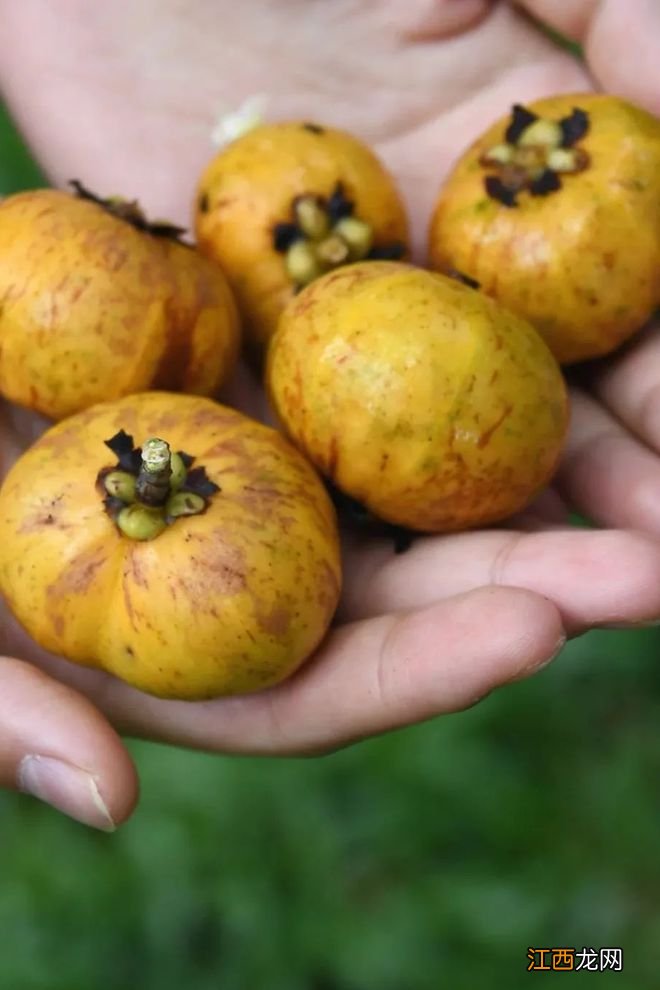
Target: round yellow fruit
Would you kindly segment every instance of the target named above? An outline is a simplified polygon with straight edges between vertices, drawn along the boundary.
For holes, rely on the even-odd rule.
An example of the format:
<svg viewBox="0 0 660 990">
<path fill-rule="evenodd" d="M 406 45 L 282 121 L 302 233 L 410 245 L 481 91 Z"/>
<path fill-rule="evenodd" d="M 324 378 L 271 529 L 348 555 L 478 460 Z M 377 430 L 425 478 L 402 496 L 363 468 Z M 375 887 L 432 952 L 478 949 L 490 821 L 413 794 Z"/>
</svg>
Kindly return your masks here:
<svg viewBox="0 0 660 990">
<path fill-rule="evenodd" d="M 660 301 L 660 119 L 614 96 L 594 93 L 556 96 L 514 109 L 513 115 L 494 124 L 460 159 L 441 190 L 429 230 L 430 267 L 442 271 L 456 268 L 478 281 L 484 291 L 529 320 L 540 331 L 560 363 L 569 363 L 608 354 L 642 327 Z"/>
<path fill-rule="evenodd" d="M 215 394 L 232 371 L 239 351 L 238 313 L 227 281 L 219 268 L 192 248 L 170 237 L 168 224 L 149 225 L 134 204 L 90 199 L 86 189 L 81 197 L 51 188 L 11 195 L 0 204 L 0 393 L 10 400 L 57 420 L 96 403 L 154 387 L 207 395 Z"/>
<path fill-rule="evenodd" d="M 254 691 L 276 684 L 292 673 L 320 644 L 335 610 L 341 585 L 338 539 L 333 505 L 313 469 L 278 432 L 205 398 L 150 392 L 95 406 L 51 428 L 13 465 L 0 492 L 0 588 L 13 614 L 41 647 L 70 660 L 109 672 L 141 690 L 161 697 L 195 699 Z"/>
<path fill-rule="evenodd" d="M 195 231 L 200 250 L 219 263 L 226 274 L 238 300 L 252 354 L 260 358 L 277 325 L 280 314 L 299 288 L 326 270 L 370 256 L 403 257 L 407 251 L 407 219 L 395 184 L 379 160 L 365 144 L 344 131 L 309 123 L 292 122 L 260 125 L 231 143 L 213 158 L 199 180 L 195 211 Z"/>
<path fill-rule="evenodd" d="M 304 290 L 285 311 L 269 351 L 267 383 L 274 408 L 289 437 L 337 487 L 383 520 L 419 531 L 445 531 L 485 525 L 507 517 L 526 506 L 552 476 L 560 454 L 568 422 L 567 390 L 557 363 L 534 328 L 481 293 L 452 278 L 395 262 L 364 262 L 322 277 Z"/>
</svg>

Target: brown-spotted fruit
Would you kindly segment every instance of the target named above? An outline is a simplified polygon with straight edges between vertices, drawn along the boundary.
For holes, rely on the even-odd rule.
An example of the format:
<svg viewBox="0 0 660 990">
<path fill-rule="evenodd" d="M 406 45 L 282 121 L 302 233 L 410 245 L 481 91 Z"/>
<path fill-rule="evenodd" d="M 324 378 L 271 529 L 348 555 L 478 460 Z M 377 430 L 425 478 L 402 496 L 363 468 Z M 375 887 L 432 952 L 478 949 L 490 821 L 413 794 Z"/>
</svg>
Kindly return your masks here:
<svg viewBox="0 0 660 990">
<path fill-rule="evenodd" d="M 280 313 L 296 292 L 326 271 L 366 258 L 399 258 L 407 254 L 407 219 L 394 182 L 380 161 L 362 141 L 341 130 L 302 121 L 258 125 L 223 148 L 207 166 L 198 184 L 195 211 L 195 230 L 200 249 L 222 266 L 235 293 L 244 320 L 245 332 L 253 355 L 261 356 L 275 329 Z"/>
<path fill-rule="evenodd" d="M 269 350 L 266 379 L 274 409 L 290 438 L 336 487 L 382 520 L 419 531 L 446 531 L 486 525 L 504 519 L 526 506 L 553 475 L 563 443 L 568 421 L 567 391 L 559 368 L 545 343 L 529 323 L 462 281 L 399 262 L 363 262 L 325 275 L 303 290 L 285 310 Z"/>
<path fill-rule="evenodd" d="M 195 249 L 179 241 L 180 230 L 167 223 L 148 223 L 137 204 L 117 199 L 101 200 L 76 182 L 76 195 L 56 189 L 41 189 L 12 195 L 0 203 L 0 393 L 13 401 L 56 420 L 94 404 L 153 387 L 213 396 L 231 373 L 239 350 L 238 312 L 223 272 Z"/>
<path fill-rule="evenodd" d="M 456 268 L 477 280 L 484 291 L 529 320 L 539 330 L 560 362 L 569 363 L 608 354 L 642 327 L 660 301 L 660 119 L 613 95 L 589 93 L 551 97 L 525 106 L 515 105 L 511 114 L 497 122 L 463 154 L 443 186 L 429 227 L 430 266 L 440 271 Z"/>
<path fill-rule="evenodd" d="M 259 690 L 284 680 L 312 653 L 326 632 L 337 603 L 340 586 L 340 564 L 334 507 L 313 468 L 279 433 L 207 398 L 151 391 L 92 407 L 52 427 L 13 465 L 0 492 L 0 588 L 11 611 L 40 646 L 72 661 L 107 671 L 146 692 L 162 697 L 192 700 Z"/>
</svg>

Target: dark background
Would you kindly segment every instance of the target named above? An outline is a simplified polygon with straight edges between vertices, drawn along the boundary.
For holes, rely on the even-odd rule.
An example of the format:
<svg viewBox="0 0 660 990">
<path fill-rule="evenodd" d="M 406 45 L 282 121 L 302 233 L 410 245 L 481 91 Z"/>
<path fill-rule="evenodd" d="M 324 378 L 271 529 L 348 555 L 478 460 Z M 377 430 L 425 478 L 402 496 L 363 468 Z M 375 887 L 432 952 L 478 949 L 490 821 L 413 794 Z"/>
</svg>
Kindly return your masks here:
<svg viewBox="0 0 660 990">
<path fill-rule="evenodd" d="M 558 661 L 535 679 L 498 691 L 473 710 L 374 740 L 319 760 L 261 760 L 205 756 L 147 744 L 130 745 L 142 776 L 143 799 L 133 819 L 114 836 L 95 834 L 25 797 L 0 793 L 0 990 L 501 990 L 521 990 L 561 979 L 561 986 L 655 990 L 660 986 L 660 667 L 660 629 L 630 632 L 595 632 L 568 646 Z M 527 973 L 527 947 L 624 947 L 623 973 Z M 40 184 L 40 176 L 0 107 L 0 194 Z"/>
</svg>

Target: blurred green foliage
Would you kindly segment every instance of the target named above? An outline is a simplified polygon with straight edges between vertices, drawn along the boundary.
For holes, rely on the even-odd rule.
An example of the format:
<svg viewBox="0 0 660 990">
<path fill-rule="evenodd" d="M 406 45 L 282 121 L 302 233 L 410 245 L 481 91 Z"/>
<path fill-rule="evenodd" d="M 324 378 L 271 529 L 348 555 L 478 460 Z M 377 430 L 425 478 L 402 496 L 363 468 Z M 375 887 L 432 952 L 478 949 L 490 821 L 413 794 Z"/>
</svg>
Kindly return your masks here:
<svg viewBox="0 0 660 990">
<path fill-rule="evenodd" d="M 659 630 L 593 633 L 570 645 L 558 661 L 534 680 L 498 691 L 471 711 L 364 743 L 320 760 L 265 760 L 213 757 L 145 744 L 131 745 L 143 782 L 143 799 L 133 820 L 114 836 L 99 835 L 65 820 L 29 798 L 0 794 L 0 989 L 5 990 L 391 990 L 522 990 L 559 979 L 559 973 L 527 973 L 527 947 L 624 947 L 624 973 L 561 974 L 562 986 L 656 990 L 660 981 L 660 801 Z M 6 119 L 0 123 L 0 194 L 38 183 L 39 174 Z"/>
<path fill-rule="evenodd" d="M 43 184 L 42 175 L 12 124 L 6 110 L 0 101 L 0 197 L 21 189 L 37 187 Z"/>
</svg>

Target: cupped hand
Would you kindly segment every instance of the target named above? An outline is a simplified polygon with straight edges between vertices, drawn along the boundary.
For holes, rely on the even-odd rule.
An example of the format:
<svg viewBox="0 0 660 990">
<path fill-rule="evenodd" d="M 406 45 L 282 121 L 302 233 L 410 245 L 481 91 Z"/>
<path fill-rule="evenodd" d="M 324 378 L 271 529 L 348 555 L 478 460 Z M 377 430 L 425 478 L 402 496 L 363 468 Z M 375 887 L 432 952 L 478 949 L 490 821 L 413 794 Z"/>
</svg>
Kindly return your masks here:
<svg viewBox="0 0 660 990">
<path fill-rule="evenodd" d="M 417 539 L 407 553 L 396 556 L 387 540 L 346 535 L 345 590 L 336 625 L 315 657 L 291 681 L 258 695 L 193 704 L 153 699 L 97 672 L 73 666 L 38 649 L 7 615 L 4 619 L 0 668 L 0 783 L 31 791 L 86 823 L 109 829 L 129 815 L 138 794 L 135 771 L 118 733 L 224 752 L 287 754 L 320 753 L 359 738 L 471 705 L 494 688 L 532 673 L 553 657 L 566 638 L 595 626 L 644 624 L 660 617 L 660 418 L 660 343 L 652 327 L 633 346 L 585 374 L 582 388 L 574 390 L 571 435 L 555 486 L 512 525 L 487 531 Z M 139 196 L 148 212 L 187 224 L 195 179 L 213 150 L 209 138 L 217 116 L 256 92 L 267 92 L 271 118 L 313 118 L 354 131 L 372 143 L 397 177 L 410 209 L 417 260 L 421 260 L 430 205 L 451 162 L 486 125 L 516 103 L 563 91 L 604 87 L 660 112 L 660 73 L 652 48 L 660 23 L 656 0 L 531 0 L 520 6 L 483 0 L 253 0 L 198 0 L 185 4 L 147 0 L 93 6 L 79 0 L 56 6 L 45 0 L 1 0 L 0 81 L 5 99 L 51 179 L 59 185 L 76 176 L 102 192 Z M 3 456 L 6 465 L 43 427 L 33 416 L 4 407 Z M 543 18 L 585 45 L 586 67 L 556 45 L 529 15 Z M 263 396 L 244 368 L 230 398 L 251 413 L 263 408 Z M 578 509 L 603 529 L 575 530 L 568 526 L 568 509 Z"/>
</svg>

